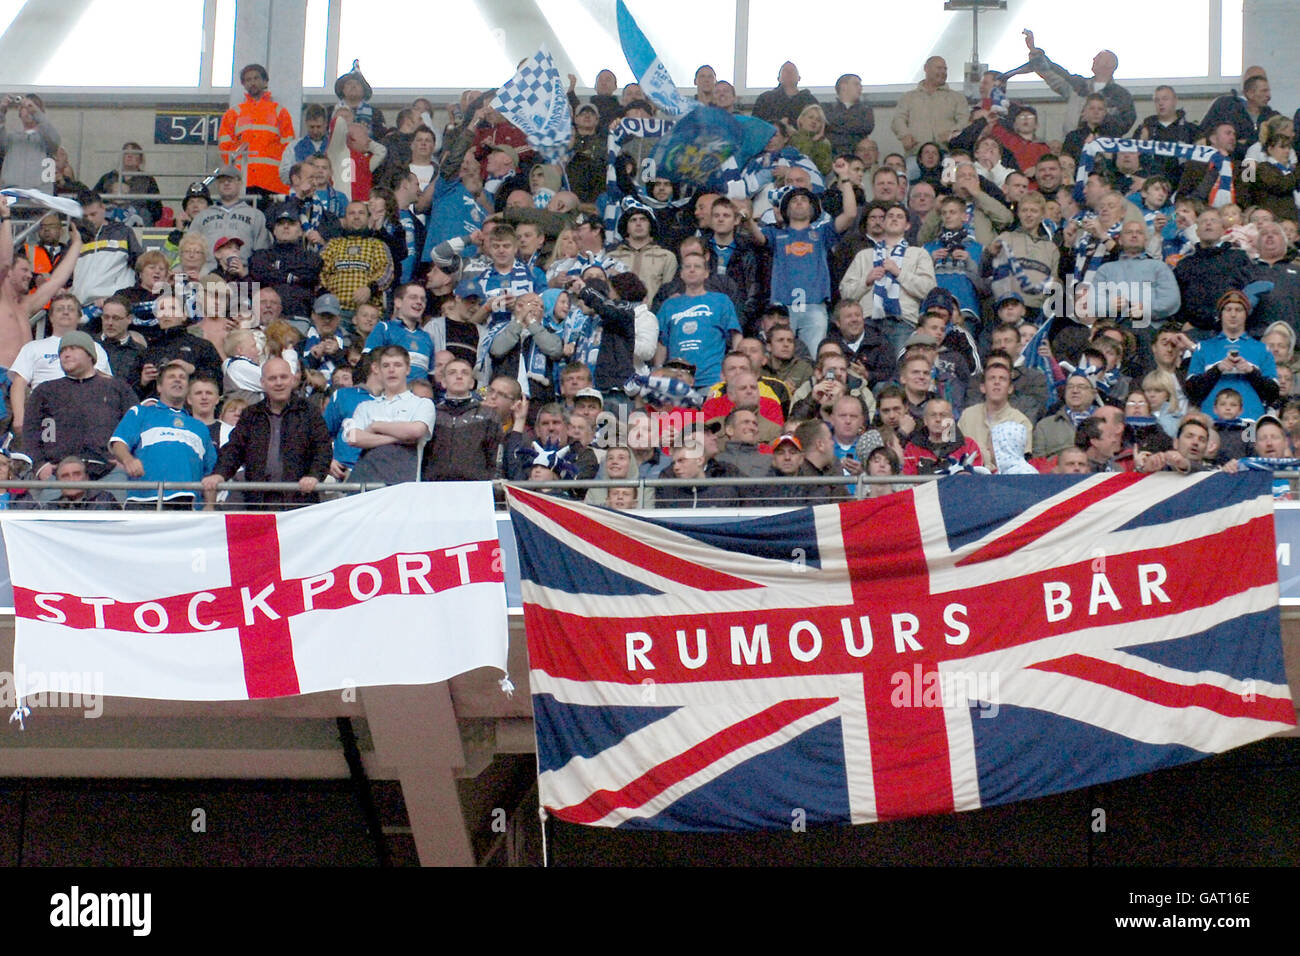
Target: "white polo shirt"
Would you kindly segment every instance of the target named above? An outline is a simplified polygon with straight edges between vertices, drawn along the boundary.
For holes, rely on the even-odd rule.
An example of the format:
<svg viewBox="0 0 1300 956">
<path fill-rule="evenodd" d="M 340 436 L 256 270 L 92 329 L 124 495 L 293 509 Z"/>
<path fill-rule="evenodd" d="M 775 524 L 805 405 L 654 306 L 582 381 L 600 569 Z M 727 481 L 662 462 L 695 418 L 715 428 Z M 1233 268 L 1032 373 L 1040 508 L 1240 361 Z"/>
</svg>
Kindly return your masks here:
<svg viewBox="0 0 1300 956">
<path fill-rule="evenodd" d="M 59 344 L 62 336 L 55 335 L 25 343 L 8 370 L 23 377 L 31 388 L 65 376 L 59 360 Z M 95 369 L 111 376 L 112 372 L 106 352 L 99 343 L 95 343 L 96 357 Z"/>
<path fill-rule="evenodd" d="M 360 404 L 354 411 L 352 417 L 344 421 L 341 428 L 345 441 L 352 443 L 353 432 L 363 431 L 376 422 L 421 422 L 426 426 L 427 434 L 417 445 L 417 476 L 420 469 L 425 446 L 432 436 L 436 417 L 436 409 L 432 400 L 416 396 L 409 389 L 396 396 L 388 397 L 383 395 Z"/>
</svg>

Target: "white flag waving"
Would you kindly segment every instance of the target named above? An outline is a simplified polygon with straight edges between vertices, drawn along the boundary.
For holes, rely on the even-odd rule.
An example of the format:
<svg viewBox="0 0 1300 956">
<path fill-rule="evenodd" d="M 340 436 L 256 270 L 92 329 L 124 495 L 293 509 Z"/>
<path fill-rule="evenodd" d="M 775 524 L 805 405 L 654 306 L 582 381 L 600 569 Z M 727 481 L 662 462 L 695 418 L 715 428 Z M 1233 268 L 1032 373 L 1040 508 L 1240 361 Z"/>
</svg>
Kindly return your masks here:
<svg viewBox="0 0 1300 956">
<path fill-rule="evenodd" d="M 57 212 L 73 218 L 79 218 L 84 214 L 81 205 L 75 201 L 65 197 L 55 196 L 36 190 L 17 187 L 7 187 L 0 191 L 7 199 L 16 200 L 28 200 Z"/>
<path fill-rule="evenodd" d="M 489 483 L 405 484 L 282 514 L 132 516 L 118 521 L 6 520 L 4 537 L 15 591 L 16 624 L 14 673 L 102 673 L 104 695 L 185 700 L 255 699 L 362 686 L 437 682 L 483 665 L 505 670 L 508 637 L 502 568 Z"/>
<path fill-rule="evenodd" d="M 570 157 L 569 144 L 572 131 L 572 116 L 559 73 L 548 50 L 543 46 L 537 53 L 525 60 L 513 77 L 501 86 L 490 104 L 525 134 L 529 143 L 550 163 L 563 163 Z"/>
</svg>

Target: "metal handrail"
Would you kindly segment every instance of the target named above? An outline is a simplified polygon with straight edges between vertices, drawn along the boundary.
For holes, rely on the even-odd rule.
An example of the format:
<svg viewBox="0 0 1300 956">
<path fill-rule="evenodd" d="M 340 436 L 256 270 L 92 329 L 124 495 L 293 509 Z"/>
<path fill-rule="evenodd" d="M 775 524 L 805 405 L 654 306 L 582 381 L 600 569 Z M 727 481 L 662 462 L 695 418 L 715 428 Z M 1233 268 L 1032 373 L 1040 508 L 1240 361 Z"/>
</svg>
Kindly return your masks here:
<svg viewBox="0 0 1300 956">
<path fill-rule="evenodd" d="M 495 478 L 491 483 L 496 491 L 512 487 L 528 490 L 608 489 L 635 486 L 640 494 L 645 488 L 694 487 L 772 487 L 814 485 L 882 485 L 925 484 L 948 476 L 940 474 L 919 476 L 895 475 L 886 476 L 810 475 L 789 476 L 731 477 L 690 479 L 674 478 L 616 478 L 548 481 L 510 481 Z M 160 511 L 164 503 L 163 494 L 170 492 L 204 492 L 202 482 L 106 480 L 94 481 L 22 480 L 0 480 L 0 490 L 56 491 L 71 490 L 135 491 L 146 489 L 157 494 L 157 504 Z M 219 484 L 217 491 L 298 493 L 298 482 L 265 482 L 227 481 Z M 320 482 L 316 493 L 351 494 L 377 490 L 389 486 L 382 482 Z M 1300 479 L 1300 470 L 1273 472 L 1275 478 Z"/>
</svg>

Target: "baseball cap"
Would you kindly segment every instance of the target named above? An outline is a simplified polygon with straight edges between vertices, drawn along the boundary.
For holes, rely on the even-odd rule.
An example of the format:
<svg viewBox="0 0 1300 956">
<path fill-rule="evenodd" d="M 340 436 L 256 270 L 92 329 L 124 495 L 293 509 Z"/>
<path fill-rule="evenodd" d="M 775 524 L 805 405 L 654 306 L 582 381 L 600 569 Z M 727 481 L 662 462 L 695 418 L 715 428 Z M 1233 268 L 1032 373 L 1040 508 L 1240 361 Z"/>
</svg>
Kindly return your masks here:
<svg viewBox="0 0 1300 956">
<path fill-rule="evenodd" d="M 1013 291 L 1008 291 L 998 296 L 995 302 L 995 310 L 1000 308 L 1005 302 L 1014 301 L 1024 304 L 1024 299 L 1020 293 Z"/>
<path fill-rule="evenodd" d="M 211 197 L 210 192 L 205 182 L 199 181 L 190 184 L 184 196 L 184 201 L 188 201 L 191 198 L 202 198 L 211 203 Z"/>
<path fill-rule="evenodd" d="M 687 372 L 694 376 L 697 370 L 697 366 L 681 358 L 672 358 L 662 363 L 662 368 L 670 368 L 679 369 Z"/>
<path fill-rule="evenodd" d="M 72 347 L 80 348 L 87 352 L 93 360 L 97 360 L 97 354 L 94 341 L 88 333 L 78 330 L 73 330 L 62 336 L 59 343 L 59 351 Z"/>
<path fill-rule="evenodd" d="M 341 315 L 341 306 L 337 297 L 329 293 L 318 296 L 313 303 L 312 310 L 314 313 L 323 314 Z"/>
<path fill-rule="evenodd" d="M 802 445 L 794 434 L 782 434 L 773 442 L 772 447 L 773 453 L 784 444 L 789 444 L 798 450 L 802 451 Z"/>
<path fill-rule="evenodd" d="M 458 298 L 475 298 L 482 299 L 484 296 L 481 288 L 478 283 L 470 279 L 463 279 L 455 286 L 454 295 Z"/>
<path fill-rule="evenodd" d="M 598 108 L 592 104 L 587 103 L 579 106 L 575 113 L 575 114 L 587 111 L 599 114 Z"/>
<path fill-rule="evenodd" d="M 216 178 L 229 177 L 243 180 L 242 174 L 238 166 L 231 164 L 226 164 L 219 167 L 216 171 Z"/>
<path fill-rule="evenodd" d="M 299 217 L 296 211 L 287 203 L 280 203 L 271 210 L 271 214 L 268 218 L 272 224 L 281 221 L 290 220 L 295 222 L 299 221 Z"/>
<path fill-rule="evenodd" d="M 233 236 L 224 236 L 217 239 L 213 247 L 213 252 L 227 245 L 233 244 L 242 247 L 245 243 L 241 238 Z"/>
<path fill-rule="evenodd" d="M 603 408 L 603 396 L 597 389 L 588 387 L 580 390 L 574 396 L 575 404 L 578 399 L 593 399 L 599 402 Z"/>
<path fill-rule="evenodd" d="M 939 343 L 930 335 L 923 332 L 913 332 L 905 342 L 905 346 L 921 345 L 926 346 L 937 347 Z"/>
</svg>

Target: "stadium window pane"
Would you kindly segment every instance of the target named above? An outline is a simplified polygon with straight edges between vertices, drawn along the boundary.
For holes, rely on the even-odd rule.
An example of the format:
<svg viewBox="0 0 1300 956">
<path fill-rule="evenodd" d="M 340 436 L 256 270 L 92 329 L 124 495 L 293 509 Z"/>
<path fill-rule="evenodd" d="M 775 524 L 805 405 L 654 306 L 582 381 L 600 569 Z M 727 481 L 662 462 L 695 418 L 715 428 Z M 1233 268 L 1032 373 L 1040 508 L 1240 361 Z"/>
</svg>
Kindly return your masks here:
<svg viewBox="0 0 1300 956">
<path fill-rule="evenodd" d="M 213 55 L 213 64 L 211 84 L 215 88 L 227 88 L 233 84 L 233 68 L 236 0 L 216 0 Z"/>
<path fill-rule="evenodd" d="M 679 87 L 691 87 L 696 69 L 705 63 L 712 65 L 719 80 L 733 78 L 736 0 L 626 0 L 629 10 Z M 535 0 L 537 9 L 560 43 L 564 58 L 572 65 L 582 87 L 593 87 L 597 73 L 606 67 L 615 73 L 621 86 L 634 80 L 619 42 L 614 0 Z M 689 30 L 680 29 L 683 22 L 692 24 Z"/>
<path fill-rule="evenodd" d="M 1222 0 L 1221 28 L 1220 73 L 1224 77 L 1239 76 L 1243 71 L 1243 0 Z"/>
<path fill-rule="evenodd" d="M 892 0 L 833 0 L 818 4 L 816 15 L 809 16 L 786 0 L 751 0 L 749 9 L 746 83 L 752 91 L 775 87 L 780 66 L 789 59 L 798 66 L 804 87 L 832 87 L 839 76 L 848 72 L 860 75 L 865 85 L 887 85 L 918 82 L 924 60 L 937 51 L 948 59 L 951 77 L 959 82 L 960 65 L 969 53 L 970 44 L 968 23 L 961 24 L 959 37 L 954 18 L 970 14 L 946 14 L 940 1 L 901 4 Z M 905 22 L 905 29 L 895 30 L 892 25 Z M 945 49 L 945 29 L 952 41 Z"/>
<path fill-rule="evenodd" d="M 28 0 L 0 0 L 0 35 L 3 35 L 15 18 L 25 5 Z"/>
<path fill-rule="evenodd" d="M 614 0 L 529 0 L 506 5 L 494 0 L 468 0 L 457 8 L 457 17 L 440 25 L 436 47 L 427 35 L 392 28 L 412 14 L 408 0 L 342 0 L 339 46 L 340 70 L 359 58 L 367 79 L 376 87 L 437 88 L 455 89 L 498 86 L 513 74 L 517 62 L 545 43 L 562 73 L 575 72 L 582 87 L 593 87 L 596 74 L 605 67 L 613 70 L 622 85 L 633 80 L 618 39 Z M 688 87 L 698 66 L 709 62 L 721 79 L 734 74 L 736 0 L 627 0 L 628 6 L 677 83 Z M 681 23 L 691 23 L 691 30 L 681 30 Z"/>
<path fill-rule="evenodd" d="M 328 22 L 328 0 L 306 0 L 306 27 L 304 37 L 302 84 L 305 88 L 319 88 L 326 84 L 325 64 Z"/>
<path fill-rule="evenodd" d="M 128 6 L 117 0 L 91 0 L 75 20 L 55 21 L 46 27 L 54 31 L 53 50 L 34 75 L 15 81 L 55 86 L 110 87 L 198 87 L 203 46 L 203 0 L 136 0 Z M 10 27 L 28 26 L 25 16 L 18 18 Z M 51 4 L 46 15 L 56 19 L 59 9 Z M 147 49 L 147 54 L 131 55 L 128 51 Z"/>
<path fill-rule="evenodd" d="M 440 18 L 436 32 L 417 28 L 424 7 L 414 6 L 407 0 L 343 0 L 341 12 L 339 46 L 339 70 L 346 70 L 355 58 L 372 87 L 398 87 L 424 89 L 497 86 L 514 74 L 516 61 L 506 51 L 504 25 L 491 24 L 476 2 L 457 3 L 454 16 Z"/>
<path fill-rule="evenodd" d="M 772 88 L 781 64 L 790 59 L 800 68 L 803 87 L 830 87 L 843 73 L 858 73 L 866 85 L 911 85 L 921 80 L 923 62 L 935 53 L 947 59 L 950 85 L 958 89 L 971 47 L 971 12 L 945 12 L 940 0 L 901 4 L 896 0 L 826 0 L 813 18 L 805 18 L 784 0 L 750 0 L 748 27 L 748 86 L 752 91 Z M 1088 74 L 1093 56 L 1103 48 L 1114 50 L 1120 61 L 1120 79 L 1148 79 L 1204 75 L 1209 46 L 1209 0 L 1182 0 L 1176 5 L 1134 2 L 1130 0 L 1091 0 L 1081 15 L 1062 17 L 1060 0 L 1009 0 L 1007 11 L 984 12 L 979 19 L 979 58 L 996 70 L 1009 71 L 1029 58 L 1021 30 L 1034 29 L 1037 43 L 1056 62 L 1076 73 Z M 1236 0 L 1238 38 L 1235 45 L 1240 48 L 1240 0 Z M 1031 73 L 1012 82 L 1042 81 Z M 905 14 L 905 30 L 892 29 Z"/>
<path fill-rule="evenodd" d="M 1116 78 L 1133 80 L 1204 76 L 1208 57 L 1210 31 L 1209 0 L 1180 0 L 1178 4 L 1136 3 L 1131 0 L 1091 0 L 1079 15 L 1062 16 L 1060 4 L 1051 0 L 1011 0 L 1006 12 L 981 16 L 981 57 L 995 69 L 1009 70 L 1025 62 L 1028 56 L 1021 30 L 1027 27 L 1035 32 L 1035 41 L 1053 61 L 1077 74 L 1090 75 L 1093 56 L 1102 49 L 1112 50 L 1120 60 Z M 1037 75 L 1029 74 L 1011 82 L 1038 81 Z M 969 13 L 961 15 L 969 22 Z"/>
</svg>

